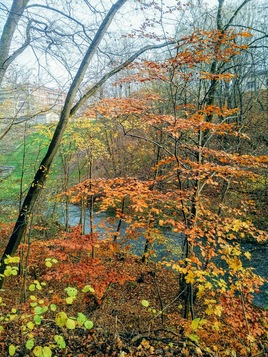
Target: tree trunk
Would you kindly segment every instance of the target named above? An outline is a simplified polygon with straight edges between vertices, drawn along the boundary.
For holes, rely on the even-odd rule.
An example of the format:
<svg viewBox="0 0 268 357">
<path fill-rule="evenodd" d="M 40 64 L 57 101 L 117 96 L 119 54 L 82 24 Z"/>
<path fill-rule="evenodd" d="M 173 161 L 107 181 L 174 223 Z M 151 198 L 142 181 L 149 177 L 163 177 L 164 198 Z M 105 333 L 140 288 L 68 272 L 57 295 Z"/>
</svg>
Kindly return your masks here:
<svg viewBox="0 0 268 357">
<path fill-rule="evenodd" d="M 32 212 L 35 203 L 45 183 L 52 162 L 56 154 L 69 119 L 76 94 L 82 81 L 84 78 L 86 71 L 99 44 L 106 32 L 113 18 L 117 12 L 124 4 L 128 0 L 118 0 L 111 8 L 101 24 L 81 63 L 81 64 L 73 81 L 68 92 L 63 109 L 61 113 L 59 122 L 56 128 L 47 152 L 38 169 L 22 205 L 20 212 L 6 248 L 1 260 L 0 274 L 4 273 L 6 266 L 4 261 L 7 255 L 13 255 L 17 249 L 27 228 L 29 214 Z M 0 284 L 0 288 L 2 287 L 4 279 L 1 279 Z"/>
<path fill-rule="evenodd" d="M 10 49 L 12 41 L 20 19 L 29 1 L 30 0 L 13 0 L 13 2 L 6 22 L 1 36 L 0 43 L 0 86 L 1 86 L 4 76 L 7 70 L 9 65 L 15 60 L 15 58 L 25 50 L 30 41 L 28 34 L 28 27 L 26 33 L 26 39 L 23 45 L 12 54 L 10 56 Z"/>
</svg>

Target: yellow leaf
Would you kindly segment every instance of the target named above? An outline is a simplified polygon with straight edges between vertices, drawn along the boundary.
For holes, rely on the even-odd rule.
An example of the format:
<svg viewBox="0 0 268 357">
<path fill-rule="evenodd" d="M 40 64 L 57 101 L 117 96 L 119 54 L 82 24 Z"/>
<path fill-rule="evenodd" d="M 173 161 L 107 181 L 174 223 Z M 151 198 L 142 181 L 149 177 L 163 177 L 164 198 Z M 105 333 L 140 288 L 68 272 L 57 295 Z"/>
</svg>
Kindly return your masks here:
<svg viewBox="0 0 268 357">
<path fill-rule="evenodd" d="M 240 260 L 236 257 L 229 259 L 228 261 L 230 268 L 234 270 L 235 271 L 237 271 L 242 269 L 242 264 Z"/>
<path fill-rule="evenodd" d="M 251 255 L 250 252 L 246 252 L 243 254 L 247 257 L 246 258 L 250 260 L 251 259 Z"/>
<path fill-rule="evenodd" d="M 202 285 L 201 284 L 198 288 L 197 297 L 200 298 L 204 295 L 205 287 Z"/>
<path fill-rule="evenodd" d="M 212 326 L 212 329 L 215 331 L 219 331 L 220 329 L 220 325 L 218 321 L 215 321 Z"/>
<path fill-rule="evenodd" d="M 59 312 L 56 316 L 55 321 L 57 326 L 62 327 L 66 324 L 67 318 L 68 318 L 65 312 Z"/>
<path fill-rule="evenodd" d="M 75 329 L 76 326 L 75 321 L 69 318 L 67 318 L 66 325 L 67 328 L 71 330 L 74 329 Z"/>
<path fill-rule="evenodd" d="M 197 330 L 197 329 L 199 325 L 200 318 L 195 318 L 191 323 L 191 327 L 193 330 L 193 331 Z"/>
<path fill-rule="evenodd" d="M 207 309 L 205 311 L 206 314 L 211 315 L 214 313 L 214 308 L 213 310 L 212 305 L 208 305 Z"/>
<path fill-rule="evenodd" d="M 194 283 L 195 279 L 194 281 L 194 277 L 195 277 L 193 272 L 190 270 L 189 272 L 188 270 L 188 274 L 185 276 L 185 280 L 187 284 L 190 284 Z"/>
<path fill-rule="evenodd" d="M 205 284 L 205 288 L 209 289 L 210 290 L 211 290 L 213 286 L 212 285 L 210 282 L 206 282 Z"/>
<path fill-rule="evenodd" d="M 250 342 L 255 342 L 255 337 L 249 334 L 248 336 L 247 334 L 247 340 Z"/>
<path fill-rule="evenodd" d="M 223 308 L 221 307 L 223 306 L 217 305 L 215 308 L 214 312 L 215 314 L 216 315 L 220 317 L 222 313 Z"/>
<path fill-rule="evenodd" d="M 235 247 L 234 247 L 232 251 L 232 254 L 236 256 L 242 255 L 241 254 L 241 252 L 239 248 Z"/>
<path fill-rule="evenodd" d="M 242 224 L 243 224 L 240 220 L 236 219 L 233 221 L 233 228 L 232 226 L 233 231 L 238 232 Z"/>
</svg>

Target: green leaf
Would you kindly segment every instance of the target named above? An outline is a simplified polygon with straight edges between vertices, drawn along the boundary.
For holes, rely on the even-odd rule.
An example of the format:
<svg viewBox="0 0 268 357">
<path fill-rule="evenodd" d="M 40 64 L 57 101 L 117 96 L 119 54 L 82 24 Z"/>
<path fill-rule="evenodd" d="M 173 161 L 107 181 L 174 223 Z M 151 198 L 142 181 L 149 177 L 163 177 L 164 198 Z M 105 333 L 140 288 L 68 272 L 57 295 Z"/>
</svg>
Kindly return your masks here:
<svg viewBox="0 0 268 357">
<path fill-rule="evenodd" d="M 41 289 L 42 291 L 42 288 L 40 284 L 38 284 L 40 283 L 36 284 L 36 289 L 40 291 Z"/>
<path fill-rule="evenodd" d="M 149 306 L 149 301 L 145 300 L 142 300 L 141 302 L 142 306 L 147 307 Z"/>
<path fill-rule="evenodd" d="M 83 293 L 92 292 L 92 293 L 95 292 L 94 288 L 89 285 L 88 285 L 84 286 L 84 288 L 82 290 Z"/>
<path fill-rule="evenodd" d="M 43 350 L 41 346 L 35 346 L 33 350 L 33 352 L 34 356 L 39 357 L 43 357 Z"/>
<path fill-rule="evenodd" d="M 191 335 L 188 335 L 188 338 L 192 341 L 196 343 L 199 343 L 199 339 L 197 335 L 193 334 L 189 334 Z"/>
<path fill-rule="evenodd" d="M 41 317 L 39 315 L 35 315 L 34 318 L 34 322 L 38 325 L 40 325 L 42 321 Z"/>
<path fill-rule="evenodd" d="M 39 306 L 36 306 L 34 309 L 35 314 L 40 315 L 43 313 L 43 308 Z"/>
<path fill-rule="evenodd" d="M 15 263 L 19 263 L 20 261 L 20 257 L 13 257 L 9 255 L 8 254 L 6 259 L 5 257 L 4 263 L 6 264 Z"/>
<path fill-rule="evenodd" d="M 51 304 L 50 307 L 51 311 L 56 311 L 57 307 L 55 304 Z"/>
<path fill-rule="evenodd" d="M 45 264 L 48 268 L 52 267 L 52 263 L 50 261 L 46 261 Z"/>
<path fill-rule="evenodd" d="M 65 326 L 67 319 L 68 318 L 65 312 L 61 312 L 57 313 L 55 320 L 56 324 L 58 327 L 62 327 Z"/>
<path fill-rule="evenodd" d="M 34 285 L 36 284 L 30 284 L 29 289 L 30 291 L 34 291 L 36 286 Z"/>
<path fill-rule="evenodd" d="M 45 313 L 48 309 L 48 307 L 46 306 L 42 307 L 40 306 L 36 306 L 34 309 L 34 313 L 37 315 L 41 315 Z"/>
<path fill-rule="evenodd" d="M 51 351 L 50 347 L 46 346 L 44 347 L 43 348 L 43 353 L 42 357 L 52 357 L 52 349 Z"/>
<path fill-rule="evenodd" d="M 85 328 L 89 329 L 93 328 L 93 322 L 89 320 L 87 320 L 87 322 L 86 320 L 84 324 Z"/>
<path fill-rule="evenodd" d="M 55 342 L 57 343 L 59 348 L 63 349 L 66 348 L 66 344 L 64 338 L 60 335 L 55 335 L 54 338 Z"/>
<path fill-rule="evenodd" d="M 15 314 L 10 314 L 9 317 L 10 321 L 12 321 L 19 315 Z"/>
<path fill-rule="evenodd" d="M 70 329 L 70 330 L 75 329 L 76 325 L 74 320 L 69 318 L 67 318 L 66 325 L 67 328 Z"/>
<path fill-rule="evenodd" d="M 191 326 L 194 332 L 195 331 L 196 331 L 199 325 L 200 319 L 201 318 L 196 318 L 191 322 Z"/>
<path fill-rule="evenodd" d="M 7 266 L 4 272 L 4 274 L 7 278 L 8 277 L 12 275 L 12 268 L 9 266 Z"/>
<path fill-rule="evenodd" d="M 76 296 L 78 292 L 78 290 L 76 288 L 68 287 L 64 289 L 66 291 L 68 296 L 71 297 L 76 297 Z"/>
<path fill-rule="evenodd" d="M 82 313 L 78 313 L 77 322 L 81 325 L 83 325 L 86 320 L 87 322 L 87 317 Z"/>
<path fill-rule="evenodd" d="M 16 352 L 16 346 L 12 344 L 10 345 L 9 346 L 9 354 L 10 356 L 14 356 Z"/>
<path fill-rule="evenodd" d="M 44 313 L 48 311 L 48 306 L 43 306 L 42 309 L 42 313 Z"/>
<path fill-rule="evenodd" d="M 34 325 L 32 321 L 29 321 L 26 325 L 28 329 L 33 330 L 34 329 Z"/>
<path fill-rule="evenodd" d="M 32 337 L 32 339 L 28 339 L 25 344 L 25 347 L 29 350 L 30 350 L 34 347 L 35 343 L 35 341 Z"/>
<path fill-rule="evenodd" d="M 74 298 L 72 297 L 67 297 L 65 300 L 67 304 L 72 304 L 74 300 Z"/>
</svg>

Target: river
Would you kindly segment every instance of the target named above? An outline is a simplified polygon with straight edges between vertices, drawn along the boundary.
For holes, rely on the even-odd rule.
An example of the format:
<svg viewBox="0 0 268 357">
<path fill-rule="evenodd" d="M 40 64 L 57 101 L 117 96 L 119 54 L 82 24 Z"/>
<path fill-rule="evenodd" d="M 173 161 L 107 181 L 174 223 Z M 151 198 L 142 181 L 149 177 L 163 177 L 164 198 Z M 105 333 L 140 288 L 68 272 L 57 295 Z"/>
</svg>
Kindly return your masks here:
<svg viewBox="0 0 268 357">
<path fill-rule="evenodd" d="M 243 261 L 244 266 L 254 268 L 255 272 L 266 280 L 259 293 L 255 295 L 254 302 L 257 306 L 264 307 L 268 307 L 268 264 L 267 260 L 268 252 L 268 246 L 248 242 L 242 244 L 242 251 L 245 252 L 247 251 L 251 253 L 251 261 L 245 258 Z M 168 244 L 157 244 L 156 246 L 154 259 L 159 262 L 164 256 L 166 260 L 171 259 L 178 259 L 179 254 L 183 240 L 183 233 L 174 233 L 164 228 L 162 232 Z M 100 213 L 94 215 L 93 222 L 94 232 L 99 234 L 99 239 L 113 239 L 118 223 L 114 220 L 112 216 L 104 212 Z M 130 251 L 135 254 L 140 255 L 142 254 L 144 249 L 145 239 L 141 232 L 140 236 L 134 240 L 129 240 L 125 243 L 130 246 Z M 79 224 L 80 220 L 80 206 L 70 205 L 69 208 L 69 222 L 70 226 L 75 226 Z M 127 227 L 126 223 L 123 221 L 120 229 L 120 239 L 124 239 L 126 233 Z M 64 209 L 59 209 L 59 219 L 60 223 L 65 224 Z M 87 213 L 85 225 L 87 234 L 89 231 L 89 213 Z"/>
</svg>

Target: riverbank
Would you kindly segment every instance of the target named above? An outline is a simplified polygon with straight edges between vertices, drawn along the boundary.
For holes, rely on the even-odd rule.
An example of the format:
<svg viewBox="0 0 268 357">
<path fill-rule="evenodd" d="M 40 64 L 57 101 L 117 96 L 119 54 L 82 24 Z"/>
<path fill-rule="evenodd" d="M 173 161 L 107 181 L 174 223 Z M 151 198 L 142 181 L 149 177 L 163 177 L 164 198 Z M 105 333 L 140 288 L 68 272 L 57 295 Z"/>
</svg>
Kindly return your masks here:
<svg viewBox="0 0 268 357">
<path fill-rule="evenodd" d="M 140 258 L 114 244 L 103 242 L 95 242 L 94 259 L 91 256 L 92 241 L 87 237 L 80 237 L 75 230 L 67 235 L 63 234 L 56 239 L 47 241 L 36 241 L 31 244 L 31 252 L 28 262 L 28 275 L 25 285 L 25 302 L 19 302 L 23 290 L 17 288 L 21 286 L 21 278 L 11 277 L 6 280 L 5 289 L 1 294 L 2 302 L 1 316 L 13 316 L 2 321 L 3 330 L 0 335 L 0 347 L 1 357 L 9 356 L 8 347 L 12 344 L 18 347 L 15 356 L 25 356 L 29 354 L 25 344 L 27 339 L 34 339 L 35 344 L 41 346 L 49 346 L 57 356 L 128 356 L 205 357 L 227 356 L 228 351 L 239 356 L 265 355 L 267 348 L 265 311 L 256 307 L 246 300 L 243 306 L 239 297 L 232 297 L 232 305 L 228 304 L 219 311 L 217 307 L 224 297 L 228 300 L 228 294 L 219 295 L 216 290 L 213 299 L 210 291 L 203 297 L 197 297 L 194 307 L 195 318 L 187 320 L 183 318 L 184 293 L 179 286 L 179 273 L 175 270 L 166 268 L 163 264 L 150 262 L 142 264 Z M 62 312 L 69 316 L 72 322 L 72 328 L 57 324 L 57 315 Z M 79 316 L 92 324 L 89 330 L 77 322 Z M 56 344 L 54 336 L 62 336 L 64 344 Z M 252 334 L 253 342 L 248 343 L 247 324 Z M 208 298 L 214 308 L 208 311 Z M 243 308 L 247 311 L 247 321 L 243 317 Z M 25 325 L 25 334 L 20 334 Z"/>
</svg>

